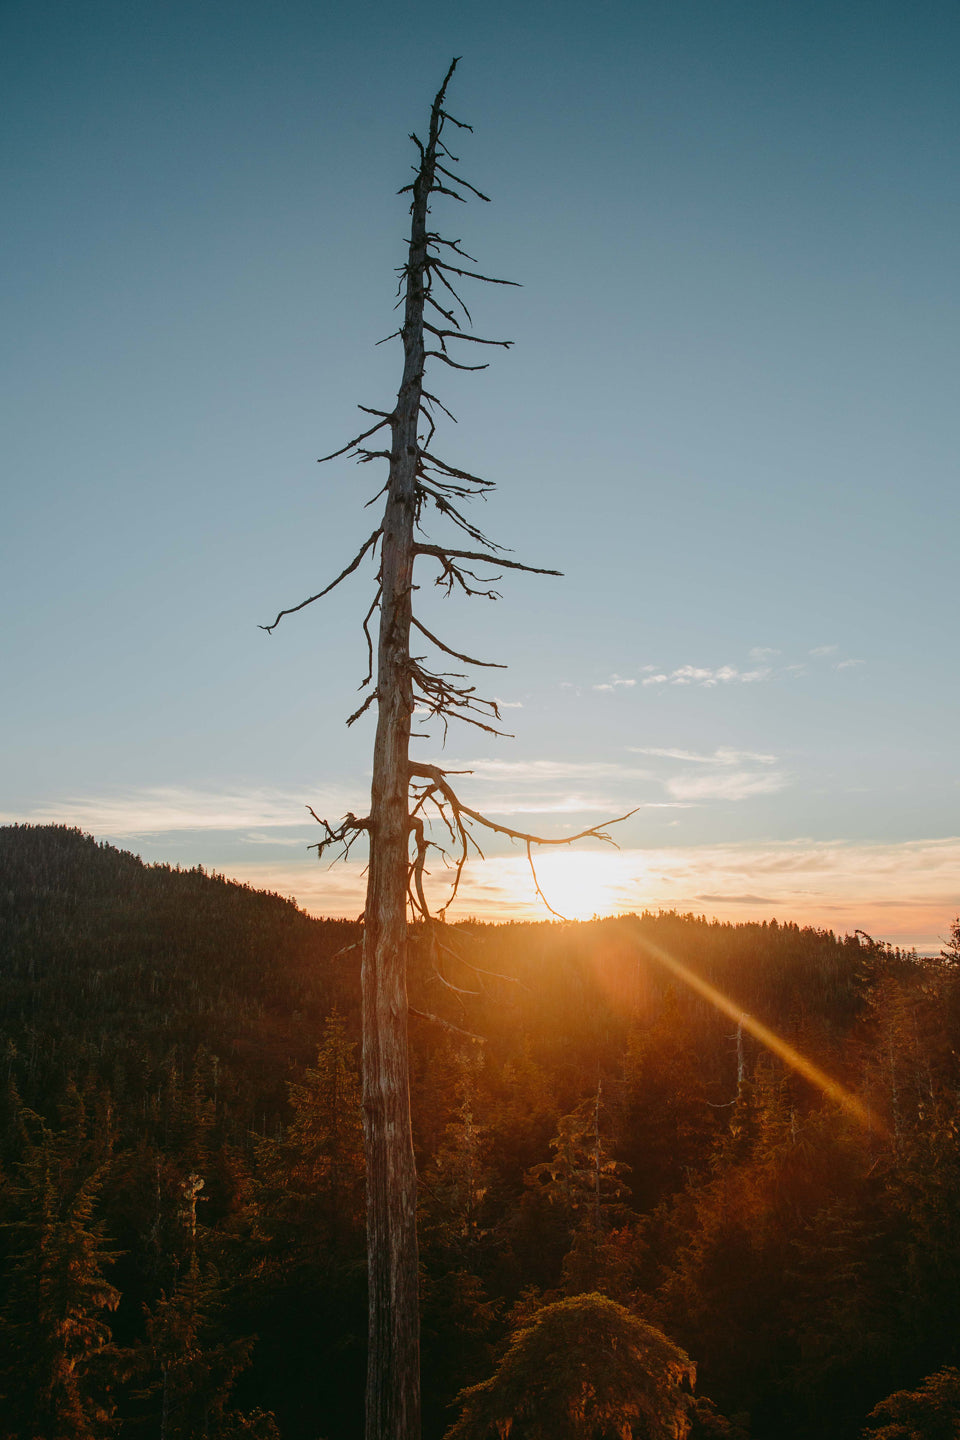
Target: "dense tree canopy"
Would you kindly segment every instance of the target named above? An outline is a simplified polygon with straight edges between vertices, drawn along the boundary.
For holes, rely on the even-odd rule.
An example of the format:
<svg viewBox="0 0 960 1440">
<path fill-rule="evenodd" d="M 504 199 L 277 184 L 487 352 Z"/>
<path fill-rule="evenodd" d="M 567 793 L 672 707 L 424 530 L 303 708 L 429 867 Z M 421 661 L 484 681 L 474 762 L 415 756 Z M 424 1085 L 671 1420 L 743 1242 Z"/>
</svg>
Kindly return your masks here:
<svg viewBox="0 0 960 1440">
<path fill-rule="evenodd" d="M 960 928 L 936 960 L 923 961 L 867 941 L 794 926 L 717 924 L 692 916 L 644 914 L 588 924 L 458 925 L 451 933 L 485 975 L 480 995 L 442 994 L 415 950 L 410 975 L 412 1003 L 457 1028 L 412 1022 L 412 1094 L 419 1175 L 425 1434 L 431 1440 L 470 1420 L 469 1395 L 484 1396 L 550 1322 L 590 1303 L 661 1335 L 668 1352 L 696 1362 L 697 1394 L 684 1400 L 692 1437 L 855 1440 L 864 1432 L 905 1436 L 921 1411 L 939 1425 L 960 1358 L 960 1060 Z M 359 957 L 352 923 L 312 920 L 288 901 L 207 874 L 151 865 L 62 827 L 0 829 L 0 996 L 3 1042 L 0 1082 L 0 1437 L 29 1437 L 174 1436 L 352 1440 L 362 1402 L 366 1327 L 362 1181 L 358 1105 Z M 790 1069 L 657 962 L 664 950 L 755 1014 L 871 1107 L 872 1129 Z M 568 1366 L 539 1367 L 557 1405 L 573 1368 L 573 1336 L 556 1343 Z"/>
</svg>

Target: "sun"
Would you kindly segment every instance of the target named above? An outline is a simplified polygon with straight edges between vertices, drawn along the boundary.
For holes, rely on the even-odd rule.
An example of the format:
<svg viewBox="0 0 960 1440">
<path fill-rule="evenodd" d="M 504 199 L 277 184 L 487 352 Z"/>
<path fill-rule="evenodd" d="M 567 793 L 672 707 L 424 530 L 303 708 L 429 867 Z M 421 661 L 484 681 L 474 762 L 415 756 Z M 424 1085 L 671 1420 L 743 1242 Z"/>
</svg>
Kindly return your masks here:
<svg viewBox="0 0 960 1440">
<path fill-rule="evenodd" d="M 537 879 L 544 897 L 552 909 L 567 919 L 585 920 L 597 915 L 610 915 L 632 907 L 626 890 L 628 881 L 636 882 L 635 874 L 626 875 L 622 856 L 617 852 L 576 850 L 572 851 L 540 852 L 535 858 Z M 527 871 L 528 886 L 533 884 Z"/>
</svg>

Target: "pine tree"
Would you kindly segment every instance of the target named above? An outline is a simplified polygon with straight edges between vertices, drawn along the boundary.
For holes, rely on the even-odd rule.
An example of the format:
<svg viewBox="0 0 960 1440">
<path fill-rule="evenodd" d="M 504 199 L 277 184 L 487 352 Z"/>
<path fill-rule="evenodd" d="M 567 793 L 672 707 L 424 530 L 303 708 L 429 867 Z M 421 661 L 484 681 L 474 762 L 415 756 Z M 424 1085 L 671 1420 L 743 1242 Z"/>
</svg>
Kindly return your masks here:
<svg viewBox="0 0 960 1440">
<path fill-rule="evenodd" d="M 494 1440 L 515 1433 L 529 1440 L 589 1440 L 616 1435 L 622 1440 L 683 1440 L 691 1429 L 692 1389 L 697 1370 L 685 1353 L 661 1332 L 609 1298 L 590 1293 L 545 1306 L 516 1331 L 493 1377 L 460 1393 L 463 1414 L 447 1433 L 446 1440 Z"/>
<path fill-rule="evenodd" d="M 360 1087 L 354 1057 L 355 1045 L 347 1036 L 345 1018 L 336 1011 L 326 1020 L 315 1066 L 306 1069 L 299 1080 L 287 1084 L 292 1116 L 281 1137 L 258 1142 L 258 1162 L 263 1184 L 274 1197 L 274 1213 L 304 1232 L 315 1231 L 308 1243 L 334 1251 L 356 1226 L 361 1215 L 364 1171 Z"/>
<path fill-rule="evenodd" d="M 3 1360 L 0 1389 L 6 1398 L 5 1420 L 16 1440 L 35 1436 L 47 1440 L 96 1440 L 114 1432 L 113 1363 L 115 1353 L 106 1314 L 118 1308 L 120 1293 L 106 1276 L 116 1254 L 108 1248 L 103 1223 L 94 1217 L 107 1166 L 92 1164 L 93 1145 L 87 1132 L 85 1106 L 75 1086 L 70 1086 L 62 1110 L 63 1128 L 54 1132 L 39 1116 L 25 1110 L 21 1117 L 27 1137 L 27 1154 L 9 1190 L 15 1218 L 9 1223 L 13 1239 L 7 1292 L 0 1317 Z"/>
<path fill-rule="evenodd" d="M 178 1274 L 152 1305 L 145 1306 L 145 1342 L 127 1357 L 129 1371 L 138 1378 L 137 1398 L 151 1407 L 158 1440 L 228 1440 L 247 1433 L 261 1440 L 279 1440 L 272 1416 L 259 1410 L 247 1416 L 231 1407 L 230 1400 L 237 1378 L 249 1364 L 254 1342 L 250 1337 L 234 1337 L 221 1323 L 224 1294 L 219 1274 L 212 1264 L 201 1262 L 196 1207 L 204 1182 L 193 1172 L 182 1179 L 178 1218 L 182 1243 Z"/>
</svg>

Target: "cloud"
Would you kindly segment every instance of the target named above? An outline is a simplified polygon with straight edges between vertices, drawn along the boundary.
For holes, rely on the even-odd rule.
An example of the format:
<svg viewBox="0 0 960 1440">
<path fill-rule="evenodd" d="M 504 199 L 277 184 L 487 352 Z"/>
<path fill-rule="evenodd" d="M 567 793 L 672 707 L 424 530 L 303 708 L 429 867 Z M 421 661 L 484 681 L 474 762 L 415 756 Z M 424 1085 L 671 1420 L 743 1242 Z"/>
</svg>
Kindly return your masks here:
<svg viewBox="0 0 960 1440">
<path fill-rule="evenodd" d="M 782 900 L 773 897 L 748 894 L 723 895 L 701 894 L 693 897 L 697 902 L 712 904 L 736 904 L 759 905 L 764 906 L 782 904 Z"/>
<path fill-rule="evenodd" d="M 539 781 L 544 779 L 593 778 L 608 776 L 622 778 L 650 778 L 650 771 L 624 766 L 615 762 L 586 761 L 576 762 L 545 760 L 506 761 L 482 758 L 450 762 L 450 769 L 468 771 L 475 776 L 488 777 L 507 777 L 517 780 Z"/>
<path fill-rule="evenodd" d="M 938 951 L 960 906 L 960 837 L 863 845 L 838 840 L 817 842 L 810 840 L 617 850 L 596 847 L 540 854 L 537 871 L 548 897 L 563 911 L 564 896 L 581 884 L 588 899 L 586 913 L 622 913 L 646 909 L 708 912 L 716 906 L 727 921 L 773 919 L 850 932 L 859 927 L 880 938 L 930 951 Z M 229 869 L 236 878 L 289 895 L 313 913 L 354 916 L 362 910 L 365 881 L 362 862 L 351 861 L 327 870 L 306 859 L 298 865 L 247 862 Z M 456 915 L 494 920 L 548 918 L 533 890 L 525 856 L 510 854 L 468 864 Z M 442 893 L 442 872 L 433 878 Z"/>
<path fill-rule="evenodd" d="M 647 675 L 641 683 L 645 686 L 668 684 L 678 686 L 696 685 L 705 688 L 712 688 L 718 685 L 737 683 L 755 683 L 768 678 L 771 672 L 768 666 L 743 672 L 730 664 L 714 668 L 683 665 L 668 673 L 658 672 Z"/>
<path fill-rule="evenodd" d="M 269 828 L 292 828 L 312 823 L 306 813 L 307 803 L 338 815 L 362 805 L 355 791 L 305 787 L 299 794 L 265 787 L 218 792 L 173 786 L 139 787 L 101 796 L 77 796 L 45 802 L 26 813 L 0 816 L 2 822 L 52 823 L 74 825 L 101 836 L 116 837 L 195 831 L 254 831 Z"/>
<path fill-rule="evenodd" d="M 732 771 L 712 774 L 697 774 L 674 777 L 664 782 L 668 793 L 675 798 L 686 800 L 720 799 L 737 801 L 760 795 L 777 793 L 785 788 L 789 782 L 781 772 Z"/>
<path fill-rule="evenodd" d="M 618 762 L 596 761 L 561 761 L 546 759 L 512 761 L 483 758 L 446 761 L 444 768 L 463 773 L 461 792 L 466 802 L 487 813 L 499 815 L 617 814 L 637 803 L 637 782 L 649 783 L 657 778 L 652 770 Z"/>
<path fill-rule="evenodd" d="M 647 687 L 670 686 L 692 686 L 707 688 L 735 684 L 749 684 L 762 682 L 774 675 L 790 675 L 795 677 L 805 674 L 807 667 L 802 661 L 773 665 L 766 663 L 781 655 L 782 651 L 773 647 L 756 646 L 749 650 L 749 658 L 756 663 L 753 668 L 745 669 L 729 664 L 714 667 L 686 664 L 668 671 L 652 665 L 640 667 L 641 685 Z M 810 648 L 808 655 L 820 659 L 836 656 L 839 650 L 837 643 Z M 860 659 L 835 660 L 832 669 L 842 670 L 859 666 L 866 663 Z M 613 684 L 594 686 L 594 689 L 611 689 Z"/>
<path fill-rule="evenodd" d="M 717 908 L 725 921 L 776 919 L 850 932 L 859 927 L 878 938 L 936 953 L 960 909 L 960 837 L 872 844 L 796 839 L 791 841 L 638 848 L 615 851 L 607 847 L 541 852 L 537 872 L 560 910 L 578 886 L 580 911 L 606 913 L 665 909 L 700 913 Z M 241 815 L 261 814 L 260 823 L 245 825 L 246 838 L 275 843 L 271 830 L 301 824 L 302 796 L 261 789 L 223 795 L 157 786 L 125 797 L 137 809 L 125 811 L 118 796 L 111 802 L 80 800 L 69 816 L 61 806 L 1 819 L 67 821 L 113 836 L 155 833 L 158 842 L 137 845 L 145 859 L 171 859 L 162 830 L 229 828 Z M 362 857 L 326 868 L 307 856 L 224 861 L 212 837 L 202 842 L 206 850 L 191 858 L 249 884 L 288 895 L 313 914 L 356 917 L 362 911 L 366 879 Z M 532 888 L 525 854 L 507 853 L 468 864 L 456 915 L 496 920 L 547 918 Z M 359 803 L 345 794 L 316 802 L 337 815 Z M 432 882 L 441 896 L 446 872 L 438 864 Z M 663 802 L 683 809 L 685 801 Z"/>
<path fill-rule="evenodd" d="M 731 765 L 746 762 L 760 763 L 767 765 L 776 763 L 777 756 L 756 752 L 739 751 L 722 746 L 710 754 L 702 754 L 681 749 L 648 747 L 626 747 L 634 753 L 701 764 Z"/>
<path fill-rule="evenodd" d="M 531 794 L 500 792 L 480 797 L 472 797 L 470 801 L 473 807 L 487 814 L 501 816 L 566 814 L 579 815 L 616 810 L 618 806 L 622 809 L 625 802 L 617 800 L 602 792 L 576 790 L 567 792 L 536 792 Z"/>
<path fill-rule="evenodd" d="M 636 685 L 636 680 L 633 678 L 625 678 L 615 674 L 610 677 L 609 682 L 592 685 L 593 690 L 611 692 L 620 687 L 630 688 Z"/>
<path fill-rule="evenodd" d="M 632 752 L 664 760 L 673 760 L 697 767 L 710 767 L 660 779 L 668 793 L 676 799 L 691 802 L 714 800 L 738 801 L 760 795 L 777 793 L 788 785 L 788 779 L 781 771 L 770 769 L 777 764 L 777 756 L 769 753 L 736 750 L 730 747 L 719 747 L 709 754 L 672 747 L 628 747 Z M 758 765 L 766 767 L 762 770 L 745 767 Z"/>
<path fill-rule="evenodd" d="M 350 811 L 363 814 L 370 798 L 366 783 L 351 786 L 315 786 L 304 783 L 302 788 L 234 787 L 216 791 L 185 786 L 151 786 L 53 799 L 15 813 L 0 814 L 0 823 L 72 824 L 99 837 L 113 840 L 220 832 L 233 845 L 302 845 L 304 831 L 316 828 L 306 806 L 333 819 Z M 652 770 L 617 762 L 533 760 L 509 761 L 482 758 L 445 762 L 444 769 L 462 772 L 463 799 L 479 809 L 502 817 L 512 815 L 615 815 L 638 803 L 637 783 L 657 780 Z"/>
</svg>

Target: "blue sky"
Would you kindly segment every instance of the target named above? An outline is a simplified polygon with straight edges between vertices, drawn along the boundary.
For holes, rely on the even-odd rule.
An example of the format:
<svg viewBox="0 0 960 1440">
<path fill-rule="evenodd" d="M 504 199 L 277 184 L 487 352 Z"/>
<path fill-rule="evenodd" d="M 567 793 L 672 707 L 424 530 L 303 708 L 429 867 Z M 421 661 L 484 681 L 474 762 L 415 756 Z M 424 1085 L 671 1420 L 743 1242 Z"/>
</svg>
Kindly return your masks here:
<svg viewBox="0 0 960 1440">
<path fill-rule="evenodd" d="M 393 328 L 394 267 L 402 262 L 409 143 L 452 54 L 462 55 L 450 107 L 476 127 L 460 146 L 465 171 L 495 202 L 435 212 L 487 270 L 524 285 L 476 295 L 477 330 L 516 341 L 481 375 L 435 377 L 459 424 L 444 431 L 445 454 L 499 482 L 482 521 L 523 559 L 563 569 L 564 579 L 508 578 L 500 604 L 425 606 L 434 623 L 466 649 L 509 664 L 494 682 L 515 740 L 451 734 L 446 759 L 475 768 L 470 794 L 503 818 L 559 835 L 636 804 L 618 859 L 550 863 L 572 911 L 667 904 L 737 919 L 779 916 L 935 947 L 960 907 L 957 618 L 958 151 L 960 18 L 952 4 L 538 4 L 62 3 L 6 1 L 0 21 L 5 102 L 2 379 L 4 484 L 0 564 L 4 690 L 0 813 L 6 819 L 66 819 L 151 858 L 202 864 L 292 893 L 315 911 L 357 912 L 361 866 L 325 872 L 306 853 L 305 803 L 332 814 L 364 806 L 373 724 L 345 728 L 365 662 L 358 625 L 371 595 L 366 573 L 267 637 L 256 625 L 328 582 L 373 528 L 361 505 L 378 486 L 371 469 L 315 461 L 356 432 L 356 404 L 389 405 L 398 379 L 398 349 L 373 343 Z M 466 909 L 485 914 L 536 912 L 507 853 L 473 874 Z"/>
</svg>

